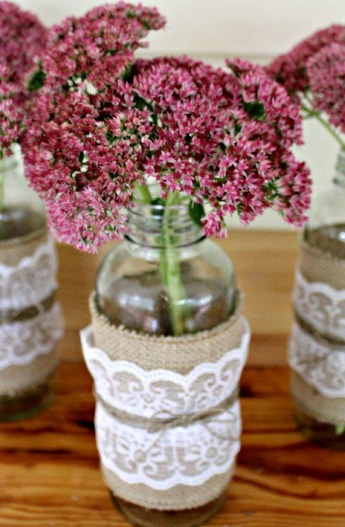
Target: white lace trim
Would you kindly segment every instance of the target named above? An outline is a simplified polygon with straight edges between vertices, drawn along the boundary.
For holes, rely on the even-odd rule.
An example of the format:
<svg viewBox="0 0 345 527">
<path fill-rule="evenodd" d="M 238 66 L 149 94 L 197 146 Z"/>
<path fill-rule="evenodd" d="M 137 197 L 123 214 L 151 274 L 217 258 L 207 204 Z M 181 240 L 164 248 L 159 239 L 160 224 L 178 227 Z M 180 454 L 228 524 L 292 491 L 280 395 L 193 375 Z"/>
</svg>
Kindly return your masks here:
<svg viewBox="0 0 345 527">
<path fill-rule="evenodd" d="M 139 416 L 149 418 L 159 413 L 162 418 L 166 415 L 198 412 L 218 405 L 233 393 L 238 383 L 242 370 L 247 358 L 249 341 L 249 329 L 246 323 L 246 329 L 239 347 L 230 350 L 219 361 L 212 363 L 201 363 L 186 375 L 182 375 L 172 371 L 163 369 L 145 371 L 134 363 L 123 360 L 112 361 L 105 352 L 98 348 L 94 347 L 93 335 L 91 326 L 81 331 L 81 340 L 84 357 L 88 368 L 94 379 L 96 391 L 100 398 L 111 407 Z"/>
<path fill-rule="evenodd" d="M 53 240 L 49 237 L 47 241 L 41 244 L 32 255 L 22 258 L 17 266 L 9 266 L 0 262 L 0 309 L 4 310 L 9 309 L 18 310 L 38 303 L 42 300 L 50 296 L 57 287 L 56 275 L 57 267 L 57 260 Z"/>
<path fill-rule="evenodd" d="M 292 369 L 296 371 L 305 381 L 316 389 L 320 393 L 325 396 L 330 398 L 345 397 L 345 346 L 337 346 L 316 340 L 313 336 L 303 330 L 297 322 L 294 325 L 289 347 L 289 363 Z"/>
<path fill-rule="evenodd" d="M 207 422 L 199 421 L 187 426 L 177 426 L 152 433 L 141 427 L 125 424 L 109 413 L 100 402 L 97 403 L 95 420 L 97 444 L 102 464 L 125 482 L 131 484 L 141 483 L 156 490 L 167 490 L 177 485 L 199 486 L 214 476 L 225 473 L 231 469 L 240 447 L 239 439 L 241 431 L 240 403 L 236 401 L 229 410 L 211 418 Z"/>
<path fill-rule="evenodd" d="M 311 282 L 307 281 L 299 270 L 297 270 L 296 277 L 296 283 L 293 298 L 295 308 L 299 316 L 319 332 L 325 334 L 345 340 L 345 289 L 337 290 L 328 284 L 321 282 Z"/>
<path fill-rule="evenodd" d="M 63 336 L 63 321 L 59 304 L 55 302 L 51 309 L 28 320 L 0 325 L 0 368 L 1 370 L 14 365 L 25 365 L 33 361 L 38 357 L 52 351 L 57 342 Z"/>
</svg>

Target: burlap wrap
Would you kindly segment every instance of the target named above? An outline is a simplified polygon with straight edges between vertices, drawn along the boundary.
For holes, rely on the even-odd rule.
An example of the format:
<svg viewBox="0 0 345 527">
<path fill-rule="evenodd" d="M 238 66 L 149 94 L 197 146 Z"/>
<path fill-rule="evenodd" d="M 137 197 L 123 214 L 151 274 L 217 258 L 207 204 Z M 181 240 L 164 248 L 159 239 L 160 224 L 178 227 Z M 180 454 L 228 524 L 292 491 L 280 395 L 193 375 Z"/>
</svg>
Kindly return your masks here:
<svg viewBox="0 0 345 527">
<path fill-rule="evenodd" d="M 202 362 L 214 362 L 218 360 L 228 351 L 232 348 L 238 347 L 244 332 L 244 322 L 240 319 L 241 311 L 241 300 L 238 299 L 236 310 L 229 320 L 210 330 L 200 332 L 194 335 L 187 335 L 179 337 L 144 335 L 128 330 L 123 327 L 114 327 L 106 317 L 97 310 L 94 293 L 90 298 L 90 307 L 95 345 L 104 351 L 113 360 L 126 360 L 136 364 L 145 370 L 150 370 L 162 368 L 174 371 L 181 374 L 186 374 Z"/>
<path fill-rule="evenodd" d="M 303 242 L 300 260 L 300 269 L 305 279 L 311 282 L 322 282 L 327 283 L 335 289 L 345 289 L 345 259 L 338 258 L 315 247 L 311 247 L 307 243 Z"/>
<path fill-rule="evenodd" d="M 345 422 L 345 398 L 330 398 L 322 395 L 299 375 L 293 371 L 291 381 L 291 392 L 297 403 L 304 412 L 321 422 L 336 424 Z M 312 247 L 303 241 L 299 266 L 301 272 L 305 279 L 311 282 L 322 282 L 330 285 L 335 289 L 340 290 L 345 289 L 345 260 L 337 257 L 316 247 Z M 308 326 L 302 322 L 304 329 Z"/>
<path fill-rule="evenodd" d="M 94 339 L 96 346 L 101 349 L 113 360 L 124 360 L 133 362 L 144 370 L 168 369 L 181 374 L 186 374 L 202 362 L 215 362 L 221 359 L 229 350 L 239 347 L 246 328 L 245 323 L 240 316 L 241 300 L 238 300 L 236 310 L 229 320 L 210 330 L 179 337 L 145 335 L 130 331 L 122 327 L 114 327 L 105 316 L 97 310 L 94 292 L 90 298 L 90 306 Z M 200 485 L 194 486 L 179 484 L 167 490 L 157 490 L 142 483 L 133 483 L 129 484 L 122 480 L 112 471 L 103 465 L 102 470 L 105 482 L 115 495 L 123 499 L 141 506 L 161 510 L 181 510 L 201 506 L 217 498 L 223 492 L 232 476 L 234 468 L 234 464 L 224 473 L 216 475 Z"/>
<path fill-rule="evenodd" d="M 46 242 L 48 235 L 46 228 L 42 226 L 42 228 L 24 236 L 12 238 L 6 240 L 0 241 L 0 262 L 9 266 L 15 266 L 19 264 L 20 260 L 26 256 L 31 256 L 40 245 Z"/>
<path fill-rule="evenodd" d="M 20 397 L 28 391 L 33 391 L 35 387 L 44 384 L 51 376 L 56 368 L 58 362 L 58 358 L 55 348 L 50 353 L 40 356 L 28 365 L 13 365 L 4 369 L 0 369 L 0 396 Z M 45 227 L 25 236 L 5 240 L 0 242 L 0 262 L 6 265 L 13 267 L 17 265 L 24 257 L 32 255 L 38 247 L 47 241 L 48 233 Z"/>
<path fill-rule="evenodd" d="M 143 484 L 135 484 L 129 485 L 116 476 L 112 471 L 102 466 L 102 472 L 105 483 L 112 491 L 116 496 L 143 507 L 161 510 L 170 510 L 175 511 L 194 508 L 205 505 L 219 497 L 226 488 L 234 472 L 234 466 L 227 473 L 215 476 L 202 485 L 195 487 L 182 485 L 178 485 L 167 491 L 161 491 L 153 489 Z"/>
<path fill-rule="evenodd" d="M 291 379 L 291 391 L 294 398 L 299 407 L 308 415 L 320 422 L 337 425 L 338 424 L 345 423 L 345 398 L 330 398 L 322 395 L 299 375 L 293 371 Z"/>
</svg>

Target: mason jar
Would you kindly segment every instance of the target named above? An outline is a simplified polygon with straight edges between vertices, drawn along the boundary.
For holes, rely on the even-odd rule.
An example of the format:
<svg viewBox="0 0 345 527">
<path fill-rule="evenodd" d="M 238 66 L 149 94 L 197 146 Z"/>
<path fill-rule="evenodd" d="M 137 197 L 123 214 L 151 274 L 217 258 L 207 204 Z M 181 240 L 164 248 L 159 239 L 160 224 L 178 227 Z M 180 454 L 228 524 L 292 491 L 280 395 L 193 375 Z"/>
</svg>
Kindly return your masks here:
<svg viewBox="0 0 345 527">
<path fill-rule="evenodd" d="M 218 245 L 206 238 L 200 224 L 193 221 L 187 203 L 165 207 L 159 203 L 151 205 L 136 204 L 128 213 L 128 232 L 124 241 L 114 245 L 99 268 L 94 295 L 90 299 L 92 326 L 82 332 L 83 350 L 87 365 L 95 381 L 96 407 L 95 428 L 103 475 L 114 502 L 121 514 L 134 525 L 156 527 L 174 526 L 189 527 L 203 524 L 218 511 L 224 502 L 240 445 L 241 422 L 238 395 L 238 382 L 246 359 L 249 339 L 249 329 L 241 314 L 241 302 L 231 261 Z"/>
<path fill-rule="evenodd" d="M 342 148 L 339 153 L 334 174 L 332 188 L 316 198 L 311 210 L 309 220 L 303 232 L 300 262 L 297 271 L 294 297 L 295 321 L 293 333 L 290 344 L 289 360 L 292 367 L 292 392 L 296 405 L 296 420 L 301 431 L 311 440 L 331 448 L 345 449 L 345 152 Z"/>
<path fill-rule="evenodd" d="M 0 420 L 12 420 L 30 416 L 43 409 L 51 403 L 54 394 L 53 377 L 58 361 L 56 345 L 62 334 L 62 320 L 59 307 L 55 300 L 57 286 L 56 277 L 56 269 L 57 265 L 54 245 L 47 232 L 43 206 L 34 193 L 28 187 L 24 177 L 20 150 L 14 146 L 14 155 L 0 160 L 0 339 L 1 343 L 0 358 Z"/>
</svg>

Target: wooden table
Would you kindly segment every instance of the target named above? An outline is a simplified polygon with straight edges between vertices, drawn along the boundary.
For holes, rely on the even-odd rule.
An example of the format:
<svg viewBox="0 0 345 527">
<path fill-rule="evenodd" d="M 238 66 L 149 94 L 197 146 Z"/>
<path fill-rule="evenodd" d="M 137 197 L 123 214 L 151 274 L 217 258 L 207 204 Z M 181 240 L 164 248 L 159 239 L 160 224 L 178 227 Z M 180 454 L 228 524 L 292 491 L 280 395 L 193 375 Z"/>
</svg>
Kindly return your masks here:
<svg viewBox="0 0 345 527">
<path fill-rule="evenodd" d="M 222 243 L 234 261 L 240 286 L 245 293 L 245 310 L 253 331 L 250 355 L 241 383 L 241 395 L 243 422 L 242 448 L 238 458 L 237 472 L 229 488 L 228 500 L 224 510 L 208 524 L 223 527 L 345 527 L 345 453 L 329 451 L 311 444 L 296 431 L 292 415 L 293 406 L 289 393 L 289 373 L 286 364 L 287 340 L 292 319 L 290 298 L 294 279 L 294 268 L 298 252 L 298 236 L 293 233 L 235 231 Z M 80 254 L 68 247 L 59 247 L 60 265 L 60 297 L 66 317 L 66 334 L 60 345 L 62 363 L 59 369 L 56 401 L 48 410 L 35 418 L 8 424 L 0 424 L 0 527 L 124 527 L 128 524 L 114 510 L 100 475 L 93 426 L 94 404 L 91 379 L 82 360 L 78 331 L 89 323 L 87 300 L 94 282 L 96 268 L 104 253 L 94 256 Z"/>
</svg>

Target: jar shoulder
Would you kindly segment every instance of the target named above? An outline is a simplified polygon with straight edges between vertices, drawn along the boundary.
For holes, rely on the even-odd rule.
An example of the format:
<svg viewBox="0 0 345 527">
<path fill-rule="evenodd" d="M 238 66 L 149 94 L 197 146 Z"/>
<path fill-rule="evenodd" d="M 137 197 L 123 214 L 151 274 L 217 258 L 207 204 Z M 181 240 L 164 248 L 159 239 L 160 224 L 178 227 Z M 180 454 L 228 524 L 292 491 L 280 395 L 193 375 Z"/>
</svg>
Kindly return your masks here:
<svg viewBox="0 0 345 527">
<path fill-rule="evenodd" d="M 183 314 L 185 332 L 194 332 L 212 328 L 227 319 L 234 309 L 237 291 L 236 282 L 232 264 L 226 253 L 215 243 L 207 239 L 187 247 L 174 248 L 172 252 L 156 249 L 133 246 L 125 242 L 119 244 L 107 255 L 98 272 L 96 284 L 96 298 L 99 309 L 106 314 L 111 322 L 117 325 L 121 324 L 135 331 L 159 334 L 173 334 L 171 323 L 171 304 Z M 168 267 L 167 261 L 170 257 L 170 272 L 177 273 L 167 278 Z"/>
<path fill-rule="evenodd" d="M 120 275 L 125 272 L 128 275 L 160 266 L 162 249 L 144 247 L 140 247 L 127 241 L 123 241 L 115 245 L 106 256 L 101 265 L 98 271 L 98 279 L 101 279 L 103 275 Z M 191 246 L 179 248 L 177 252 L 181 265 L 194 268 L 195 272 L 199 272 L 203 269 L 208 272 L 226 276 L 233 275 L 234 271 L 233 264 L 227 253 L 215 242 L 209 239 L 205 239 Z"/>
</svg>

